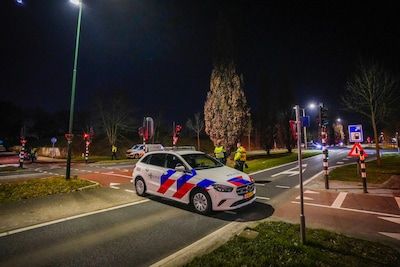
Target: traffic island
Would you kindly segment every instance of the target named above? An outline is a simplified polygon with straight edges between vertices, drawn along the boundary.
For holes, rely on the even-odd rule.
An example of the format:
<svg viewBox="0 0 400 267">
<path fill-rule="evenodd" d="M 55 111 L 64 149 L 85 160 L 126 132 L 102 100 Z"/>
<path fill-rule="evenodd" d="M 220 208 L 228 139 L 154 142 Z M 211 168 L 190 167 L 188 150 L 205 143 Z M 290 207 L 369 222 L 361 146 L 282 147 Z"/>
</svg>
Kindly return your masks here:
<svg viewBox="0 0 400 267">
<path fill-rule="evenodd" d="M 307 237 L 307 241 L 305 245 L 301 245 L 299 237 L 299 225 L 271 221 L 260 224 L 253 229 L 259 233 L 255 239 L 249 239 L 238 236 L 234 237 L 225 244 L 212 252 L 206 255 L 196 258 L 185 266 L 353 266 L 400 266 L 400 252 L 388 246 L 379 243 L 367 241 L 349 237 L 339 234 L 324 230 L 316 229 L 307 229 L 306 233 Z"/>
</svg>

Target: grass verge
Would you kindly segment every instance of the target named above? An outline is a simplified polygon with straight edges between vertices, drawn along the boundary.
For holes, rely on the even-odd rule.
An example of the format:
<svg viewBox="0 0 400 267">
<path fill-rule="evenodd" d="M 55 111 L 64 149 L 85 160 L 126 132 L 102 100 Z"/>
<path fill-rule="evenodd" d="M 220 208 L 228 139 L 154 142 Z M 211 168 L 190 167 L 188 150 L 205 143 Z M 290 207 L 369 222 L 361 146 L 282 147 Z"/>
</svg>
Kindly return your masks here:
<svg viewBox="0 0 400 267">
<path fill-rule="evenodd" d="M 60 177 L 52 177 L 50 178 L 43 178 L 26 180 L 26 181 L 0 183 L 0 203 L 16 201 L 24 199 L 34 198 L 49 195 L 61 193 L 66 193 L 78 190 L 80 188 L 95 184 L 89 181 L 78 179 L 72 179 L 68 181 L 64 178 Z"/>
<path fill-rule="evenodd" d="M 383 155 L 382 160 L 382 166 L 380 167 L 377 166 L 376 161 L 368 162 L 366 164 L 367 179 L 369 183 L 377 184 L 381 184 L 387 180 L 393 175 L 400 175 L 400 155 L 396 154 L 390 155 Z M 357 167 L 355 163 L 351 165 L 344 166 L 342 167 L 336 168 L 330 172 L 330 179 L 334 180 L 360 182 L 361 180 L 360 175 L 357 174 Z"/>
<path fill-rule="evenodd" d="M 258 225 L 254 230 L 260 233 L 255 239 L 251 240 L 236 236 L 219 248 L 209 254 L 196 258 L 186 266 L 353 266 L 400 266 L 400 253 L 393 248 L 377 243 L 348 237 L 324 230 L 306 229 L 307 245 L 302 245 L 299 241 L 299 225 L 295 225 L 281 222 L 269 222 Z"/>
<path fill-rule="evenodd" d="M 5 167 L 0 167 L 0 172 L 13 172 L 18 171 L 22 171 L 24 170 L 18 167 L 12 166 L 7 166 Z"/>
<path fill-rule="evenodd" d="M 292 162 L 297 160 L 297 153 L 291 152 L 293 153 L 283 152 L 273 152 L 269 155 L 265 154 L 261 154 L 250 157 L 249 156 L 247 162 L 248 168 L 243 169 L 247 173 L 251 173 L 256 171 L 265 169 L 273 167 L 287 163 Z M 311 157 L 322 153 L 319 151 L 306 151 L 302 153 L 304 158 Z M 234 167 L 234 162 L 230 160 L 228 162 L 228 166 Z"/>
</svg>

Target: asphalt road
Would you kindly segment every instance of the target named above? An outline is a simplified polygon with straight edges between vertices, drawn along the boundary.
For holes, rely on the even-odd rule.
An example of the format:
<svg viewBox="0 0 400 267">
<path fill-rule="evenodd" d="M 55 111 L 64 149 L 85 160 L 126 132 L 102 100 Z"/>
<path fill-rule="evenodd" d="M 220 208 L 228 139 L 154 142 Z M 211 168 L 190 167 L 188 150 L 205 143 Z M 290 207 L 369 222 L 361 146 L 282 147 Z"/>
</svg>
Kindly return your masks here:
<svg viewBox="0 0 400 267">
<path fill-rule="evenodd" d="M 271 216 L 275 210 L 267 203 L 281 193 L 299 184 L 298 179 L 297 163 L 293 163 L 252 175 L 257 184 L 257 195 L 261 198 L 252 205 L 232 212 L 220 212 L 207 216 L 198 215 L 190 211 L 187 206 L 159 198 L 150 197 L 150 201 L 136 205 L 100 213 L 47 226 L 7 236 L 0 238 L 0 266 L 145 266 L 158 261 L 180 249 L 196 241 L 233 221 L 250 221 L 262 219 Z M 322 170 L 322 155 L 306 159 L 303 163 L 305 168 L 303 175 L 305 182 Z M 353 160 L 346 157 L 349 150 L 331 150 L 330 155 L 330 166 L 337 164 L 341 165 Z M 82 164 L 73 166 L 76 173 L 99 172 L 105 166 L 87 166 Z M 124 173 L 129 166 L 120 164 L 106 167 L 105 171 L 114 174 L 118 171 Z M 63 173 L 63 167 L 59 165 L 49 166 L 47 171 L 57 173 Z M 133 189 L 133 185 L 128 182 L 114 188 L 118 190 Z"/>
</svg>

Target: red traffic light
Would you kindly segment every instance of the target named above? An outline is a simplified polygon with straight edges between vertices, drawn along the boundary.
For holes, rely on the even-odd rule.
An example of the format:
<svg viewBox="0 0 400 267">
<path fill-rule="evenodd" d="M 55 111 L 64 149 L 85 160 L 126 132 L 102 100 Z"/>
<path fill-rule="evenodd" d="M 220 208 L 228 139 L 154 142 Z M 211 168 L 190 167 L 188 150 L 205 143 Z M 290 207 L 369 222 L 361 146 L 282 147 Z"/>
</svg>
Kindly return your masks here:
<svg viewBox="0 0 400 267">
<path fill-rule="evenodd" d="M 84 140 L 88 140 L 90 136 L 88 133 L 84 133 L 83 136 Z"/>
</svg>

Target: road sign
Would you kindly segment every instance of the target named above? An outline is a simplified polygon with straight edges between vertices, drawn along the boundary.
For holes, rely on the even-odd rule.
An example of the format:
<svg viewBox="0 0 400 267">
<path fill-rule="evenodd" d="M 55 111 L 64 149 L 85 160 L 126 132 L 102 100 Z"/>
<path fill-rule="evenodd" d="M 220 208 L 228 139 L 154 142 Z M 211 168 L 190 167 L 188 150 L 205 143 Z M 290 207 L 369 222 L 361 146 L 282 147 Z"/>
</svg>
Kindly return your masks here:
<svg viewBox="0 0 400 267">
<path fill-rule="evenodd" d="M 51 142 L 53 145 L 57 142 L 57 138 L 56 137 L 52 137 L 51 140 Z"/>
<path fill-rule="evenodd" d="M 363 149 L 362 147 L 359 143 L 355 143 L 352 148 L 348 154 L 348 156 L 353 157 L 358 157 L 360 156 L 360 152 L 363 151 L 365 152 L 363 154 L 366 158 L 367 154 Z"/>
<path fill-rule="evenodd" d="M 360 124 L 356 125 L 350 125 L 348 126 L 349 136 L 349 142 L 352 142 L 359 143 L 363 142 L 363 134 L 362 125 Z"/>
<path fill-rule="evenodd" d="M 310 116 L 302 116 L 301 119 L 302 123 L 302 127 L 310 127 Z"/>
<path fill-rule="evenodd" d="M 74 135 L 71 133 L 67 133 L 66 132 L 65 137 L 69 143 L 70 142 L 71 142 L 73 138 Z"/>
</svg>

